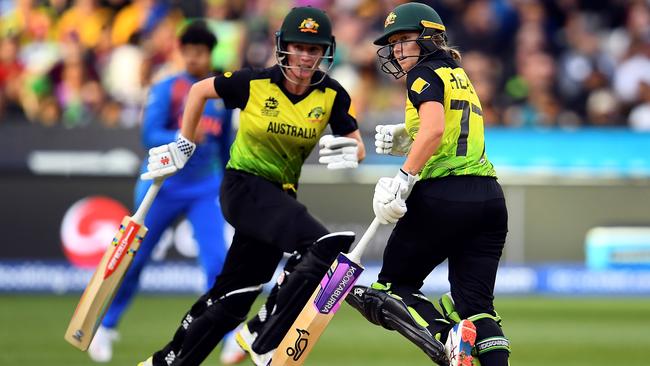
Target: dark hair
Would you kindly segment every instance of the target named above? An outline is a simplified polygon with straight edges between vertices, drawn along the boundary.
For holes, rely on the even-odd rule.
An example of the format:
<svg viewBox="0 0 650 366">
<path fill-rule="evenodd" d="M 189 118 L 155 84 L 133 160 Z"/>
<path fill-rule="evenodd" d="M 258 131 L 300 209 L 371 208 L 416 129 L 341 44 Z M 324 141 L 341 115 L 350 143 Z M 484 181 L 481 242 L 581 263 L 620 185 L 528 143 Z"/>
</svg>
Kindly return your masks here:
<svg viewBox="0 0 650 366">
<path fill-rule="evenodd" d="M 217 43 L 217 39 L 214 33 L 210 30 L 205 22 L 201 20 L 198 21 L 195 21 L 187 25 L 183 31 L 180 37 L 180 41 L 181 45 L 186 45 L 190 44 L 195 45 L 205 45 L 211 51 Z"/>
</svg>

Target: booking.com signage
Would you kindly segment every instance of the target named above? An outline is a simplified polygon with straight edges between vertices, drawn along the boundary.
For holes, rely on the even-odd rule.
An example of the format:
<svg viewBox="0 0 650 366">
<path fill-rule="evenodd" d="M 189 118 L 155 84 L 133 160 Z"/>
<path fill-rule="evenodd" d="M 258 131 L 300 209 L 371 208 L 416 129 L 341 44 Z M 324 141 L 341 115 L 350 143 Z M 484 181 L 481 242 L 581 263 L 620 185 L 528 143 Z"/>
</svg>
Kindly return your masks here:
<svg viewBox="0 0 650 366">
<path fill-rule="evenodd" d="M 86 196 L 74 202 L 66 209 L 60 224 L 61 250 L 67 260 L 0 260 L 0 292 L 20 292 L 61 293 L 80 292 L 85 288 L 96 266 L 116 231 L 123 216 L 128 215 L 127 208 L 117 200 L 102 196 Z M 608 268 L 581 265 L 559 264 L 555 265 L 512 266 L 504 265 L 500 267 L 497 278 L 495 292 L 501 294 L 601 295 L 650 295 L 650 269 L 636 266 Z M 141 285 L 143 291 L 157 293 L 197 293 L 203 291 L 205 279 L 202 270 L 192 261 L 157 262 L 143 270 Z M 154 260 L 164 258 L 168 249 L 173 246 L 182 256 L 191 257 L 197 255 L 193 245 L 191 225 L 182 222 L 163 235 L 153 255 Z M 438 294 L 449 290 L 446 266 L 440 266 L 425 281 L 423 292 L 430 294 Z M 369 262 L 358 283 L 371 283 L 376 279 L 380 264 Z M 592 241 L 602 247 L 606 246 L 609 231 L 596 233 Z M 621 232 L 614 234 L 620 244 Z M 619 259 L 622 255 L 610 256 Z"/>
<path fill-rule="evenodd" d="M 519 295 L 532 294 L 540 294 L 570 296 L 594 295 L 611 296 L 650 296 L 650 269 L 625 269 L 591 270 L 581 265 L 512 266 L 505 265 L 499 268 L 496 282 L 495 293 Z M 78 268 L 64 262 L 16 262 L 2 261 L 0 265 L 0 292 L 27 292 L 60 294 L 81 292 L 87 284 L 94 270 Z M 204 288 L 203 273 L 198 265 L 187 261 L 183 262 L 172 261 L 163 263 L 154 263 L 144 269 L 141 280 L 141 290 L 150 293 L 200 293 Z M 422 289 L 424 293 L 434 296 L 449 291 L 446 266 L 440 266 L 426 280 Z M 368 264 L 358 282 L 360 284 L 370 284 L 375 280 L 380 268 L 378 263 Z M 274 278 L 279 274 L 278 270 Z"/>
</svg>

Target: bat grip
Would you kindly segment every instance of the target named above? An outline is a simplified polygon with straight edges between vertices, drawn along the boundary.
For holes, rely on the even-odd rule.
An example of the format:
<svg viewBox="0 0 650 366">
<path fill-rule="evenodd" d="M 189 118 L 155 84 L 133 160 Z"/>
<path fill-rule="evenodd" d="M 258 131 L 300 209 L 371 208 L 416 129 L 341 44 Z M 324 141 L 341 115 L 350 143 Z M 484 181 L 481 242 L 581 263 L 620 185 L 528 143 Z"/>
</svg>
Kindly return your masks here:
<svg viewBox="0 0 650 366">
<path fill-rule="evenodd" d="M 365 232 L 356 246 L 347 256 L 351 260 L 356 263 L 360 263 L 361 257 L 373 236 L 374 236 L 380 224 L 379 220 L 375 217 Z"/>
<path fill-rule="evenodd" d="M 149 188 L 144 198 L 141 203 L 136 212 L 132 217 L 133 220 L 139 224 L 144 224 L 144 219 L 148 212 L 151 206 L 163 183 L 164 178 L 156 178 L 153 182 Z"/>
</svg>

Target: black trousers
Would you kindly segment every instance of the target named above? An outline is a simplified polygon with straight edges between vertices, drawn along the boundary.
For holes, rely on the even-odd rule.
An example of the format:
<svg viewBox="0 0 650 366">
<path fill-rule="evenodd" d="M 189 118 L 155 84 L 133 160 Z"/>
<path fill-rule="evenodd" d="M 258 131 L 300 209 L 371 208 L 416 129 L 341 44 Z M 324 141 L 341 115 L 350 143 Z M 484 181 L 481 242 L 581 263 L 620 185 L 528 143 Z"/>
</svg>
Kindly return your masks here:
<svg viewBox="0 0 650 366">
<path fill-rule="evenodd" d="M 493 313 L 493 293 L 498 264 L 507 235 L 507 211 L 502 190 L 496 179 L 488 177 L 464 176 L 452 176 L 443 178 L 422 180 L 416 184 L 406 202 L 408 211 L 397 223 L 390 237 L 384 253 L 383 264 L 379 277 L 379 282 L 420 289 L 424 280 L 436 266 L 448 258 L 450 289 L 459 315 L 464 318 L 479 313 Z"/>
<path fill-rule="evenodd" d="M 225 260 L 223 268 L 211 291 L 212 297 L 217 298 L 231 291 L 268 282 L 271 278 L 284 252 L 292 252 L 298 249 L 310 246 L 317 239 L 329 233 L 321 223 L 309 214 L 305 206 L 296 200 L 295 191 L 284 191 L 281 185 L 249 173 L 235 170 L 226 170 L 222 182 L 220 197 L 221 206 L 225 218 L 235 229 L 234 238 Z"/>
<path fill-rule="evenodd" d="M 153 363 L 157 366 L 168 365 L 196 366 L 202 362 L 227 332 L 233 329 L 243 320 L 259 293 L 256 287 L 271 280 L 274 272 L 284 253 L 308 247 L 321 237 L 329 233 L 327 229 L 307 212 L 305 206 L 298 202 L 294 191 L 284 191 L 280 185 L 248 173 L 227 169 L 222 182 L 221 195 L 221 204 L 224 217 L 236 229 L 233 241 L 226 257 L 222 271 L 217 277 L 214 286 L 196 302 L 183 318 L 172 340 L 162 349 L 154 354 Z"/>
</svg>

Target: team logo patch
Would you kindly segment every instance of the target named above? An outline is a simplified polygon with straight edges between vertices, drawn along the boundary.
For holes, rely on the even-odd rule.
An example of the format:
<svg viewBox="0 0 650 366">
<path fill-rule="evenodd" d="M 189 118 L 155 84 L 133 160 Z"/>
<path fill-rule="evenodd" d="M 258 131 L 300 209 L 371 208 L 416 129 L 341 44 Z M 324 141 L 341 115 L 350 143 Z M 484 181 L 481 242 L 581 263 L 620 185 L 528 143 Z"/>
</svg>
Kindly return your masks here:
<svg viewBox="0 0 650 366">
<path fill-rule="evenodd" d="M 303 20 L 299 27 L 300 31 L 301 32 L 318 33 L 319 24 L 314 20 L 312 18 L 308 18 Z"/>
<path fill-rule="evenodd" d="M 264 106 L 262 110 L 261 109 L 261 114 L 264 116 L 276 117 L 279 115 L 279 111 L 277 109 L 279 105 L 279 103 L 277 99 L 273 97 L 268 97 L 264 102 Z"/>
<path fill-rule="evenodd" d="M 430 86 L 430 83 L 426 81 L 420 77 L 418 77 L 411 85 L 410 89 L 415 92 L 419 94 Z"/>
<path fill-rule="evenodd" d="M 232 76 L 232 72 L 228 72 L 230 71 L 226 72 L 222 75 L 224 75 L 224 77 L 229 78 Z"/>
<path fill-rule="evenodd" d="M 384 26 L 385 28 L 394 23 L 396 19 L 396 15 L 394 12 L 390 12 L 386 18 L 385 21 Z"/>
<path fill-rule="evenodd" d="M 313 123 L 317 123 L 321 121 L 325 113 L 324 109 L 320 106 L 313 108 L 308 114 L 308 121 Z"/>
</svg>

